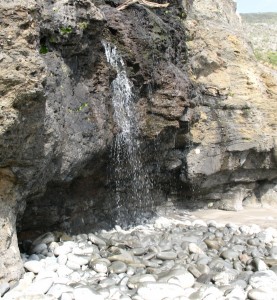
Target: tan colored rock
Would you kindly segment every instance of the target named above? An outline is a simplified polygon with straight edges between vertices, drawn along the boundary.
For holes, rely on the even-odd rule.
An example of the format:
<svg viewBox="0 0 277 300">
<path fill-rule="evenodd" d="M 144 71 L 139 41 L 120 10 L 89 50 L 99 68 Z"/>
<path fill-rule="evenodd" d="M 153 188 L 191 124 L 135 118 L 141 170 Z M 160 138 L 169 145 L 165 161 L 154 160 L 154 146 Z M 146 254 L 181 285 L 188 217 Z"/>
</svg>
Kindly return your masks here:
<svg viewBox="0 0 277 300">
<path fill-rule="evenodd" d="M 195 183 L 200 193 L 207 193 L 202 188 L 214 187 L 213 192 L 219 195 L 218 200 L 222 199 L 222 204 L 218 206 L 225 209 L 235 209 L 241 208 L 243 199 L 251 194 L 251 189 L 246 188 L 247 192 L 232 193 L 232 187 L 241 182 L 255 182 L 262 178 L 272 180 L 276 175 L 276 165 L 271 154 L 275 153 L 277 132 L 277 115 L 276 72 L 257 63 L 252 50 L 245 39 L 239 17 L 236 13 L 236 4 L 230 0 L 218 1 L 210 1 L 196 0 L 190 7 L 186 24 L 189 34 L 188 40 L 189 58 L 189 71 L 190 77 L 201 94 L 201 100 L 198 107 L 194 109 L 200 111 L 199 120 L 190 125 L 191 143 L 195 145 L 189 152 L 187 157 L 188 175 L 191 181 Z M 221 185 L 228 182 L 228 188 Z M 208 199 L 210 195 L 202 195 Z"/>
<path fill-rule="evenodd" d="M 15 228 L 17 205 L 17 198 L 16 191 L 15 187 L 16 179 L 14 175 L 10 169 L 6 168 L 0 168 L 0 233 L 1 237 L 0 242 L 0 267 L 1 271 L 0 276 L 0 283 L 10 281 L 14 281 L 19 279 L 23 272 L 23 268 L 18 249 L 16 232 Z"/>
</svg>

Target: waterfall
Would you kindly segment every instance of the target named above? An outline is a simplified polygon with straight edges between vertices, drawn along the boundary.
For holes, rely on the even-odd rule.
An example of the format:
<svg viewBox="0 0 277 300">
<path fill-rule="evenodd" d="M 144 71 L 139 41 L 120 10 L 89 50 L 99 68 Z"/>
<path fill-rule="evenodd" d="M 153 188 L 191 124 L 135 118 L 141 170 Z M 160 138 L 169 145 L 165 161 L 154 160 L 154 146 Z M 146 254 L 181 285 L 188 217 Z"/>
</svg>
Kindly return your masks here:
<svg viewBox="0 0 277 300">
<path fill-rule="evenodd" d="M 131 221 L 140 220 L 150 206 L 151 201 L 150 192 L 150 181 L 147 173 L 144 169 L 141 159 L 141 147 L 139 139 L 139 132 L 138 119 L 134 102 L 134 96 L 132 90 L 132 84 L 127 76 L 125 65 L 123 60 L 118 52 L 116 47 L 107 42 L 103 42 L 108 63 L 116 70 L 116 77 L 111 84 L 112 96 L 112 101 L 114 112 L 114 120 L 117 125 L 119 133 L 116 134 L 113 144 L 111 154 L 111 177 L 110 181 L 113 182 L 113 196 L 116 202 L 116 223 L 123 225 L 127 225 Z"/>
</svg>

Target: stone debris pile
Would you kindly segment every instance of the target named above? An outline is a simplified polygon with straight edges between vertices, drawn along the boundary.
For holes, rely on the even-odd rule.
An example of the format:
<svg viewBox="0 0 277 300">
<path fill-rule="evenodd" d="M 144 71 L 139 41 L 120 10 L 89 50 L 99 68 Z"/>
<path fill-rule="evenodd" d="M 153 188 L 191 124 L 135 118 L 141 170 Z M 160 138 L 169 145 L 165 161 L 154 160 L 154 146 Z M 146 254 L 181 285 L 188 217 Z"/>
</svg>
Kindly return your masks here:
<svg viewBox="0 0 277 300">
<path fill-rule="evenodd" d="M 22 244 L 29 247 L 29 254 L 22 254 L 26 273 L 16 286 L 10 289 L 7 284 L 1 284 L 0 293 L 4 300 L 21 299 L 29 300 L 33 299 L 40 300 L 46 299 L 77 300 L 91 299 L 96 300 L 113 299 L 132 300 L 192 300 L 203 299 L 208 300 L 235 299 L 239 300 L 248 299 L 256 300 L 277 299 L 277 230 L 272 228 L 262 229 L 256 225 L 249 226 L 232 224 L 220 225 L 214 221 L 190 220 L 179 221 L 161 217 L 154 224 L 141 226 L 125 231 L 118 227 L 111 231 L 102 231 L 98 233 L 81 234 L 71 237 L 66 235 L 60 236 L 58 242 L 57 234 L 51 233 L 44 234 L 30 244 L 27 240 Z"/>
</svg>

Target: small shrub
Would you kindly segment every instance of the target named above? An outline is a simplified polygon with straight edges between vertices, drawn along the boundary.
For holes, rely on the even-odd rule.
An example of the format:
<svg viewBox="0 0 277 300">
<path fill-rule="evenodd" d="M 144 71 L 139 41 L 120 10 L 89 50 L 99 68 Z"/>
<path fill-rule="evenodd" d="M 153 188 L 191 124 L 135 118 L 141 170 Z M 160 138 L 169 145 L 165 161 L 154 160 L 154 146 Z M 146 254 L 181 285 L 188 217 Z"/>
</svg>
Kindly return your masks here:
<svg viewBox="0 0 277 300">
<path fill-rule="evenodd" d="M 60 30 L 61 34 L 66 35 L 64 34 L 68 34 L 72 32 L 72 28 L 70 27 L 64 27 L 60 28 Z"/>
<path fill-rule="evenodd" d="M 276 51 L 274 52 L 269 52 L 268 51 L 267 56 L 269 63 L 271 63 L 273 65 L 277 65 L 277 53 Z"/>
<path fill-rule="evenodd" d="M 53 36 L 52 35 L 49 39 L 49 42 L 52 43 L 56 43 L 56 38 Z"/>
<path fill-rule="evenodd" d="M 84 30 L 88 28 L 89 23 L 87 22 L 82 22 L 78 24 L 78 27 L 82 30 Z"/>
<path fill-rule="evenodd" d="M 41 54 L 45 54 L 49 52 L 47 51 L 49 51 L 47 46 L 45 45 L 41 45 L 39 52 Z"/>
<path fill-rule="evenodd" d="M 86 102 L 82 103 L 82 105 L 80 105 L 80 107 L 76 110 L 79 112 L 83 110 L 83 109 L 89 105 L 87 104 L 89 103 Z"/>
<path fill-rule="evenodd" d="M 254 53 L 257 60 L 262 60 L 263 59 L 263 55 L 262 54 L 259 50 L 255 50 Z"/>
</svg>

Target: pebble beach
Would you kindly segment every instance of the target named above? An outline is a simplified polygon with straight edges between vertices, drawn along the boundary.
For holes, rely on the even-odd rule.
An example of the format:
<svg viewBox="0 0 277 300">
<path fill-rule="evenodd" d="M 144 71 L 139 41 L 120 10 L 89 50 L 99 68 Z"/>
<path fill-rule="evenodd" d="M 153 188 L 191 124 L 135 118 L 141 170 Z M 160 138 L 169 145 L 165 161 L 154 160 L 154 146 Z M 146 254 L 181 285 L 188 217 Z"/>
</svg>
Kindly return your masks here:
<svg viewBox="0 0 277 300">
<path fill-rule="evenodd" d="M 119 225 L 112 230 L 70 236 L 65 234 L 59 236 L 55 233 L 49 232 L 42 235 L 32 242 L 24 241 L 29 248 L 27 253 L 21 254 L 26 272 L 23 277 L 15 286 L 11 287 L 7 284 L 0 285 L 0 292 L 3 299 L 8 300 L 16 299 L 35 300 L 51 299 L 70 300 L 83 300 L 87 299 L 100 300 L 110 299 L 135 300 L 201 300 L 232 299 L 237 300 L 250 299 L 254 300 L 277 299 L 277 232 L 276 227 L 254 224 L 237 224 L 233 222 L 225 223 L 209 219 L 207 212 L 197 214 L 202 218 L 186 213 L 170 214 L 158 217 L 149 224 L 134 227 L 124 231 Z"/>
</svg>

